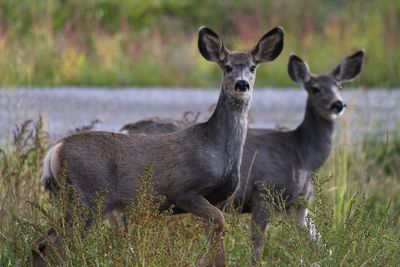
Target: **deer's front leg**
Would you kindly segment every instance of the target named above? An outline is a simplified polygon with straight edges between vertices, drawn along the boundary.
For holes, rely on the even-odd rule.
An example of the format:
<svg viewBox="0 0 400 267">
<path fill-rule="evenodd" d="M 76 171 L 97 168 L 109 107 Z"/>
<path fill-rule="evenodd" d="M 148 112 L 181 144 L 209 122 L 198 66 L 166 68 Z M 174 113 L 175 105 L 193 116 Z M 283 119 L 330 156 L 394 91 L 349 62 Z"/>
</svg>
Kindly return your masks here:
<svg viewBox="0 0 400 267">
<path fill-rule="evenodd" d="M 251 232 L 251 237 L 253 244 L 253 256 L 251 262 L 252 266 L 257 266 L 262 256 L 264 248 L 264 238 L 265 232 L 267 228 L 269 219 L 271 214 L 267 207 L 263 197 L 259 193 L 255 193 L 253 197 L 252 204 Z"/>
<path fill-rule="evenodd" d="M 176 205 L 181 208 L 188 212 L 196 215 L 204 219 L 207 223 L 209 228 L 211 233 L 210 237 L 211 241 L 211 245 L 209 250 L 207 254 L 207 260 L 206 265 L 211 267 L 214 261 L 216 266 L 225 266 L 225 251 L 223 239 L 223 235 L 225 224 L 224 216 L 220 210 L 208 202 L 208 200 L 194 192 L 190 192 L 183 195 L 179 197 L 176 201 Z"/>
<path fill-rule="evenodd" d="M 309 233 L 312 240 L 316 241 L 318 236 L 318 235 L 315 224 L 314 223 L 311 219 L 307 217 L 308 211 L 308 209 L 304 207 L 298 207 L 295 212 L 296 220 L 299 225 L 302 229 L 304 229 L 308 230 Z"/>
</svg>

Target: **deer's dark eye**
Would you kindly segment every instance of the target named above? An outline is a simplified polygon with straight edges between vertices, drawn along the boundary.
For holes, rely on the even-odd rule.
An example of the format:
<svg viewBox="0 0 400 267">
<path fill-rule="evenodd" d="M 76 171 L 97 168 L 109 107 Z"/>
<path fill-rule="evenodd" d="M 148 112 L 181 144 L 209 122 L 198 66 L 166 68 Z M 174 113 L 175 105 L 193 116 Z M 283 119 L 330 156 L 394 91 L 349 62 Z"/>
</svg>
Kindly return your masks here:
<svg viewBox="0 0 400 267">
<path fill-rule="evenodd" d="M 312 88 L 311 86 L 311 92 L 314 94 L 318 94 L 320 91 L 321 90 L 317 87 L 313 86 Z"/>
<path fill-rule="evenodd" d="M 250 72 L 253 73 L 255 72 L 256 68 L 256 66 L 251 66 L 250 68 Z"/>
<path fill-rule="evenodd" d="M 228 73 L 232 72 L 232 67 L 231 67 L 228 65 L 227 65 L 224 67 L 226 72 Z"/>
</svg>

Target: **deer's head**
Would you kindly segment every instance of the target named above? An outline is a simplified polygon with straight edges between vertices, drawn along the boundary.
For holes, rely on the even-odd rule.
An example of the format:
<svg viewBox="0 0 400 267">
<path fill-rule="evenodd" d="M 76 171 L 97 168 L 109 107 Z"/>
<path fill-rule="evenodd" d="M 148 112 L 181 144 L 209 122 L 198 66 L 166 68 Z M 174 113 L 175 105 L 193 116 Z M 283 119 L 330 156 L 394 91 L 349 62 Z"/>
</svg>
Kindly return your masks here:
<svg viewBox="0 0 400 267">
<path fill-rule="evenodd" d="M 344 112 L 346 105 L 341 96 L 342 84 L 343 83 L 352 81 L 361 71 L 364 60 L 365 54 L 364 50 L 359 50 L 345 59 L 327 75 L 319 75 L 311 74 L 307 63 L 298 56 L 293 54 L 290 56 L 288 68 L 289 75 L 293 81 L 301 85 L 307 92 L 311 103 L 318 114 L 320 116 L 326 119 L 335 119 Z"/>
<path fill-rule="evenodd" d="M 217 63 L 223 71 L 222 89 L 228 94 L 238 99 L 244 99 L 250 97 L 253 89 L 256 73 L 257 66 L 261 63 L 271 61 L 278 57 L 283 48 L 283 30 L 281 27 L 277 27 L 268 32 L 262 37 L 254 48 L 248 52 L 242 51 L 229 51 L 224 45 L 224 44 L 218 35 L 210 29 L 202 26 L 199 30 L 199 36 L 198 45 L 200 52 L 203 56 L 206 59 Z"/>
</svg>

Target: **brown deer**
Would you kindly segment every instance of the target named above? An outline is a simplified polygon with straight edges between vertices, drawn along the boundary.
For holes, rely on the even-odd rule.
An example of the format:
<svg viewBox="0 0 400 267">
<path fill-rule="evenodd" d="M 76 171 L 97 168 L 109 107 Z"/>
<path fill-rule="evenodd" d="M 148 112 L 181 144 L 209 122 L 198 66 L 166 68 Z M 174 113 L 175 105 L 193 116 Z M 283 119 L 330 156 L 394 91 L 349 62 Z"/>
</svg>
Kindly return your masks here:
<svg viewBox="0 0 400 267">
<path fill-rule="evenodd" d="M 362 49 L 348 57 L 328 75 L 316 75 L 310 74 L 308 64 L 295 54 L 290 57 L 288 70 L 290 78 L 304 88 L 308 95 L 304 118 L 302 122 L 294 131 L 282 131 L 267 129 L 248 129 L 243 155 L 240 185 L 234 196 L 235 207 L 240 207 L 242 212 L 252 214 L 252 239 L 254 244 L 253 259 L 253 264 L 259 263 L 264 247 L 264 233 L 271 215 L 271 205 L 265 202 L 265 188 L 273 188 L 284 195 L 286 209 L 292 208 L 295 201 L 301 197 L 309 201 L 312 195 L 311 174 L 319 169 L 327 159 L 331 151 L 336 118 L 343 113 L 346 106 L 341 96 L 342 83 L 350 81 L 360 73 L 364 60 L 365 53 Z M 296 217 L 302 229 L 308 227 L 312 238 L 317 239 L 314 223 L 307 223 L 307 210 L 305 206 L 296 207 Z M 167 123 L 159 120 L 148 124 L 151 128 L 142 128 L 142 133 L 151 134 L 158 134 Z M 138 133 L 140 129 L 136 126 L 135 133 Z"/>
<path fill-rule="evenodd" d="M 153 171 L 154 191 L 166 197 L 162 206 L 166 209 L 173 205 L 175 213 L 192 213 L 206 220 L 210 224 L 213 255 L 217 266 L 225 266 L 225 253 L 223 245 L 224 215 L 214 204 L 225 201 L 235 190 L 240 180 L 240 169 L 243 147 L 247 130 L 247 116 L 251 100 L 257 65 L 261 63 L 274 60 L 281 53 L 283 46 L 283 29 L 278 26 L 265 34 L 250 52 L 229 51 L 215 32 L 203 26 L 199 30 L 198 47 L 204 58 L 217 63 L 223 71 L 223 76 L 220 94 L 215 111 L 207 122 L 198 124 L 181 131 L 161 136 L 131 135 L 107 132 L 89 132 L 70 136 L 61 140 L 50 149 L 44 160 L 44 167 L 41 181 L 49 190 L 54 190 L 61 181 L 61 174 L 66 173 L 66 181 L 74 187 L 82 202 L 91 209 L 95 209 L 97 196 L 101 192 L 106 192 L 104 196 L 104 216 L 108 215 L 114 210 L 122 210 L 134 201 L 140 184 L 138 176 L 143 173 L 149 162 L 153 162 Z M 49 231 L 50 235 L 49 240 L 55 240 L 54 231 Z M 40 253 L 45 253 L 46 246 L 41 244 Z M 87 225 L 92 223 L 89 217 Z"/>
</svg>

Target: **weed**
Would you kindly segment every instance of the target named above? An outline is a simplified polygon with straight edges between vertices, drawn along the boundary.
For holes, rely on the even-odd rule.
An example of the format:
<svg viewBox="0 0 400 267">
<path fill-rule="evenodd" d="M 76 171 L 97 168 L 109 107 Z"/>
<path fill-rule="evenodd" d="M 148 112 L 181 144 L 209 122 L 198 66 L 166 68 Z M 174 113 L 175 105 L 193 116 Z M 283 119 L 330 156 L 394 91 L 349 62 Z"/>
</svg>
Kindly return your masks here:
<svg viewBox="0 0 400 267">
<path fill-rule="evenodd" d="M 141 177 L 142 185 L 134 202 L 125 211 L 123 216 L 117 213 L 107 220 L 102 217 L 103 201 L 99 193 L 96 210 L 90 210 L 81 203 L 73 188 L 62 182 L 59 190 L 55 195 L 46 193 L 39 184 L 41 161 L 48 147 L 48 139 L 40 119 L 36 122 L 27 122 L 15 128 L 14 141 L 2 145 L 0 153 L 0 266 L 25 266 L 30 264 L 32 250 L 38 252 L 38 243 L 44 241 L 48 246 L 44 256 L 50 264 L 62 264 L 66 266 L 195 266 L 207 250 L 208 246 L 204 222 L 192 215 L 172 215 L 171 211 L 159 212 L 162 198 L 154 194 L 151 163 Z M 314 199 L 309 208 L 309 215 L 318 230 L 317 242 L 311 239 L 308 232 L 296 226 L 291 212 L 274 213 L 267 235 L 262 263 L 271 266 L 396 266 L 399 261 L 400 229 L 398 225 L 400 212 L 398 195 L 399 137 L 378 134 L 364 137 L 356 146 L 342 144 L 346 135 L 338 136 L 335 150 L 327 163 L 313 179 L 314 189 Z M 249 234 L 250 217 L 229 209 L 225 214 L 227 223 L 225 239 L 228 266 L 247 266 L 252 256 Z M 266 203 L 273 199 L 278 203 L 273 210 L 284 206 L 284 199 L 266 195 Z M 50 228 L 59 238 L 59 244 L 51 238 L 45 239 Z M 66 214 L 73 219 L 65 221 Z M 88 218 L 92 223 L 88 228 Z"/>
</svg>

